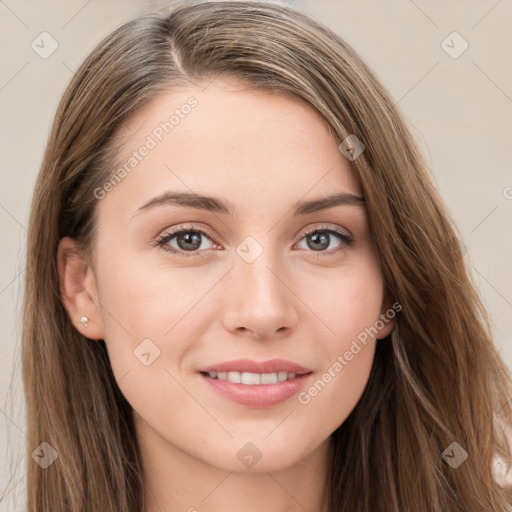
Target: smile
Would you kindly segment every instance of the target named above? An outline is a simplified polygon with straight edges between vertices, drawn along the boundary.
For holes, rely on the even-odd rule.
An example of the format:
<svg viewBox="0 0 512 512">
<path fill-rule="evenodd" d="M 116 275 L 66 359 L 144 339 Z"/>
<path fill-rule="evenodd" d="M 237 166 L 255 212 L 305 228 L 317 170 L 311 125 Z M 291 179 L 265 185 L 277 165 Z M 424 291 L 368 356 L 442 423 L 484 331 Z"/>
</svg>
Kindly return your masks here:
<svg viewBox="0 0 512 512">
<path fill-rule="evenodd" d="M 210 378 L 215 379 L 248 385 L 275 384 L 279 382 L 283 382 L 289 380 L 294 379 L 296 375 L 295 373 L 289 373 L 285 371 L 279 371 L 281 372 L 265 373 L 237 372 L 209 372 L 208 374 Z"/>
</svg>

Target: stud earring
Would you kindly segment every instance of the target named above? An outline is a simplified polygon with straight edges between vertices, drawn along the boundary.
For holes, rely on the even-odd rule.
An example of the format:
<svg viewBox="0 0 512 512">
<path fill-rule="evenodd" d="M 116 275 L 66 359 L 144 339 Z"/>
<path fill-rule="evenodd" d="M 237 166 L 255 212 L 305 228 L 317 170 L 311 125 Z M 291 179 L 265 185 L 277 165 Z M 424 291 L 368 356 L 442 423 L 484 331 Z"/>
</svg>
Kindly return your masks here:
<svg viewBox="0 0 512 512">
<path fill-rule="evenodd" d="M 85 316 L 83 316 L 80 320 L 80 324 L 81 322 L 83 326 L 86 327 L 88 326 L 88 323 L 89 319 Z"/>
</svg>

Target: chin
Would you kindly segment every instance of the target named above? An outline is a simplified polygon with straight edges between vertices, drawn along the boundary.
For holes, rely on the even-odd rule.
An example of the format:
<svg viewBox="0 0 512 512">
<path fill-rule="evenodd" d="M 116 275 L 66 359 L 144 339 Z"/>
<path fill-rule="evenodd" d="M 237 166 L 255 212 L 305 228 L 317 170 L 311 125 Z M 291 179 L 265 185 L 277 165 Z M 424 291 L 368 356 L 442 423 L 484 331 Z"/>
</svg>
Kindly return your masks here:
<svg viewBox="0 0 512 512">
<path fill-rule="evenodd" d="M 250 436 L 242 440 L 238 437 L 232 440 L 229 447 L 222 448 L 219 452 L 211 455 L 206 462 L 213 466 L 226 471 L 245 474 L 256 473 L 278 472 L 296 465 L 309 454 L 299 448 L 306 448 L 307 443 L 298 443 L 289 438 L 287 443 L 278 438 L 272 439 L 273 433 L 266 439 L 259 437 L 252 441 Z M 214 449 L 216 453 L 219 449 L 218 445 Z"/>
</svg>

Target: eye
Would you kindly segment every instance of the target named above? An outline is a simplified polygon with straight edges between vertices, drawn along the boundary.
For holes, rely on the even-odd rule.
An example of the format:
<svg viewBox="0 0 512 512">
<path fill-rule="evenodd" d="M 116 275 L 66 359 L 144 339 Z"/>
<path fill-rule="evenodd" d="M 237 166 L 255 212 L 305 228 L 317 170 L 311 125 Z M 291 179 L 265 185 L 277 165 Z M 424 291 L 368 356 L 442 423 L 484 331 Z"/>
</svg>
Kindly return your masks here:
<svg viewBox="0 0 512 512">
<path fill-rule="evenodd" d="M 166 233 L 158 239 L 157 244 L 165 250 L 185 257 L 196 255 L 203 250 L 209 248 L 203 246 L 203 238 L 213 243 L 209 235 L 200 230 L 192 228 L 183 228 L 170 232 Z"/>
<path fill-rule="evenodd" d="M 336 253 L 342 248 L 353 244 L 354 240 L 344 232 L 336 228 L 326 226 L 321 228 L 317 228 L 306 233 L 301 241 L 305 239 L 307 248 L 312 250 L 312 251 L 321 253 L 326 252 L 326 256 Z M 331 250 L 327 251 L 332 242 L 333 236 L 337 238 L 338 244 Z"/>
<path fill-rule="evenodd" d="M 206 249 L 218 247 L 213 241 L 211 236 L 203 231 L 192 227 L 184 227 L 165 233 L 157 240 L 157 245 L 166 251 L 183 257 L 196 256 L 201 256 Z M 306 249 L 310 249 L 314 252 L 319 253 L 326 253 L 325 256 L 330 256 L 347 246 L 351 246 L 354 242 L 352 238 L 340 229 L 326 226 L 314 229 L 306 233 L 299 243 L 305 240 L 307 245 Z M 334 236 L 338 241 L 339 244 L 327 251 Z M 203 242 L 204 240 L 208 241 L 213 245 L 209 247 L 204 247 Z M 318 256 L 324 256 L 324 254 L 318 254 Z"/>
</svg>

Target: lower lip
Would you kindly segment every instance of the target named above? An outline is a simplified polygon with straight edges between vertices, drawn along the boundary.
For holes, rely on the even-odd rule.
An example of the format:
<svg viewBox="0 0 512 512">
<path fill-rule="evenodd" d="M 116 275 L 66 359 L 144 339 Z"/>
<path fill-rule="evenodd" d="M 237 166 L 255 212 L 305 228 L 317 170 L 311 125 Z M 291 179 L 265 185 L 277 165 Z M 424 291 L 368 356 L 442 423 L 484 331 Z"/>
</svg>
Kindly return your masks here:
<svg viewBox="0 0 512 512">
<path fill-rule="evenodd" d="M 280 404 L 289 399 L 301 390 L 305 386 L 306 380 L 313 374 L 309 373 L 302 375 L 298 375 L 292 379 L 272 384 L 249 385 L 221 380 L 212 378 L 204 374 L 200 374 L 201 376 L 214 391 L 236 403 L 251 407 L 255 407 L 264 408 Z"/>
</svg>

